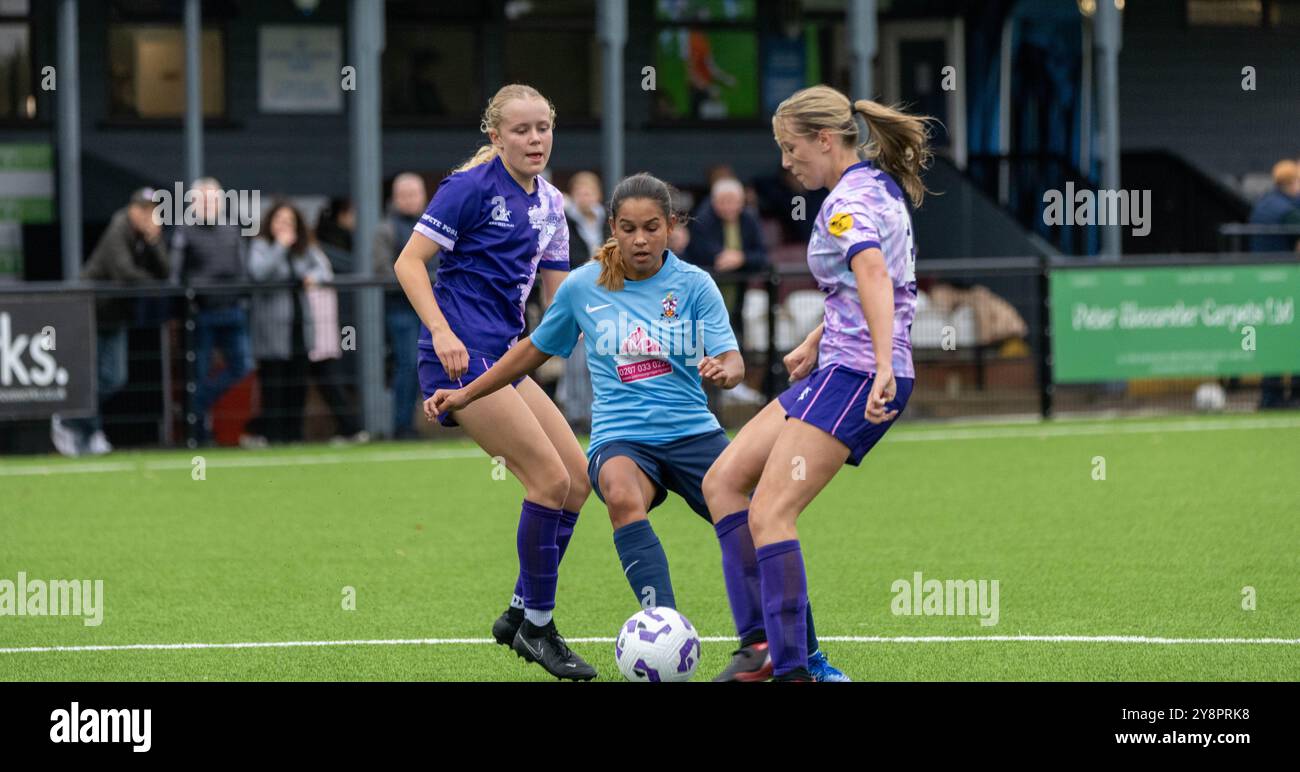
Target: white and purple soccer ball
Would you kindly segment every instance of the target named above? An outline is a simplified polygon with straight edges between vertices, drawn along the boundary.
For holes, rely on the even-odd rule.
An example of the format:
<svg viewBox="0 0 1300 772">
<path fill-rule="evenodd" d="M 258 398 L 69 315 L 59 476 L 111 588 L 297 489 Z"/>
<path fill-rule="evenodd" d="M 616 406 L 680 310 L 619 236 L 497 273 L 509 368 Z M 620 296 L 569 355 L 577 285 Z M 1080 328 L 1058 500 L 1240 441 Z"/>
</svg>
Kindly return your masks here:
<svg viewBox="0 0 1300 772">
<path fill-rule="evenodd" d="M 689 620 L 671 608 L 658 607 L 638 611 L 620 627 L 615 646 L 616 660 L 620 671 L 627 680 L 646 682 L 672 682 L 689 680 L 695 672 L 700 656 L 700 638 Z"/>
</svg>

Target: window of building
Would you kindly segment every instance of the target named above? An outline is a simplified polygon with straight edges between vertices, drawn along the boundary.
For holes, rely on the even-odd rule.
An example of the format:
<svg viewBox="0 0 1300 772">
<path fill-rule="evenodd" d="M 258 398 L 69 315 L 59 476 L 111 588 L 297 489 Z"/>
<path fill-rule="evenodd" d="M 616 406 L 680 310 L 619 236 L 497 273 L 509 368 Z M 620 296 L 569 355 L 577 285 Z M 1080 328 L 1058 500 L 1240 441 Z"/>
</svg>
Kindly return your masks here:
<svg viewBox="0 0 1300 772">
<path fill-rule="evenodd" d="M 1300 0 L 1186 0 L 1187 23 L 1191 26 L 1277 28 L 1294 27 L 1300 24 Z"/>
<path fill-rule="evenodd" d="M 385 117 L 401 119 L 439 118 L 450 119 L 472 119 L 482 111 L 484 102 L 481 57 L 481 31 L 476 25 L 441 23 L 395 23 L 390 19 L 386 33 L 386 43 L 382 61 L 383 83 L 383 106 Z"/>
<path fill-rule="evenodd" d="M 185 117 L 185 67 L 184 4 L 170 0 L 110 0 L 108 10 L 108 62 L 109 118 L 113 120 L 151 120 L 174 121 Z M 205 0 L 201 5 L 202 20 L 200 46 L 202 109 L 207 119 L 227 117 L 226 23 L 238 16 L 238 0 Z"/>
<path fill-rule="evenodd" d="M 512 82 L 529 83 L 551 99 L 563 121 L 590 119 L 598 114 L 599 51 L 595 33 L 596 0 L 509 0 L 503 3 L 464 3 L 457 6 L 436 5 L 417 0 L 388 0 L 387 7 L 387 37 L 383 60 L 384 118 L 401 122 L 476 122 L 490 96 L 499 86 Z"/>
<path fill-rule="evenodd" d="M 0 120 L 7 121 L 33 120 L 37 117 L 38 103 L 35 86 L 38 73 L 34 72 L 31 48 L 31 9 L 29 0 L 0 0 Z"/>
<path fill-rule="evenodd" d="M 658 121 L 672 123 L 734 121 L 763 125 L 778 103 L 798 89 L 821 82 L 838 83 L 837 72 L 843 68 L 836 63 L 832 31 L 843 13 L 813 13 L 798 4 L 771 5 L 772 13 L 759 14 L 759 0 L 658 0 L 656 7 L 655 63 L 657 80 L 654 114 Z"/>
<path fill-rule="evenodd" d="M 594 0 L 548 0 L 544 2 L 529 0 L 509 0 L 504 8 L 506 18 L 503 57 L 503 82 L 521 82 L 534 86 L 556 106 L 557 122 L 592 121 L 600 115 L 599 102 L 601 71 L 601 52 L 596 30 L 597 11 Z"/>
<path fill-rule="evenodd" d="M 109 31 L 110 118 L 163 120 L 183 118 L 185 111 L 185 42 L 183 26 L 164 24 L 110 24 Z M 201 32 L 201 56 L 203 113 L 206 118 L 223 118 L 226 109 L 224 39 L 222 30 L 205 26 Z"/>
</svg>

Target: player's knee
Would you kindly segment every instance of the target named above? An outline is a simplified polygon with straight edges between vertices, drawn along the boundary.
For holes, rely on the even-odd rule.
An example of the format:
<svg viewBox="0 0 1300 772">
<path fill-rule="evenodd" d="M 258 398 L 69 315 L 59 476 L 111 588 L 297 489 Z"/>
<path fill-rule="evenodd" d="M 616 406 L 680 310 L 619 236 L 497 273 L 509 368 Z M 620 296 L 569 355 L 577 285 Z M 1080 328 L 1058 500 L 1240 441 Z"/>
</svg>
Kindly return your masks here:
<svg viewBox="0 0 1300 772">
<path fill-rule="evenodd" d="M 524 483 L 529 499 L 540 505 L 555 509 L 561 508 L 569 495 L 570 481 L 569 475 L 562 465 L 557 465 L 541 470 Z"/>
<path fill-rule="evenodd" d="M 731 489 L 728 484 L 727 477 L 720 463 L 715 463 L 704 476 L 701 486 L 701 490 L 706 502 L 712 503 L 721 496 L 725 496 Z"/>
<path fill-rule="evenodd" d="M 602 485 L 602 492 L 610 514 L 611 522 L 616 528 L 640 518 L 644 516 L 645 503 L 642 499 L 641 493 L 633 482 L 613 480 L 608 486 Z"/>
<path fill-rule="evenodd" d="M 591 485 L 586 475 L 571 475 L 569 477 L 569 485 L 567 497 L 568 501 L 580 503 L 585 502 L 591 493 Z"/>
<path fill-rule="evenodd" d="M 748 518 L 748 523 L 751 534 L 756 543 L 769 541 L 765 537 L 772 533 L 776 530 L 777 524 L 773 508 L 757 498 L 751 502 Z"/>
</svg>

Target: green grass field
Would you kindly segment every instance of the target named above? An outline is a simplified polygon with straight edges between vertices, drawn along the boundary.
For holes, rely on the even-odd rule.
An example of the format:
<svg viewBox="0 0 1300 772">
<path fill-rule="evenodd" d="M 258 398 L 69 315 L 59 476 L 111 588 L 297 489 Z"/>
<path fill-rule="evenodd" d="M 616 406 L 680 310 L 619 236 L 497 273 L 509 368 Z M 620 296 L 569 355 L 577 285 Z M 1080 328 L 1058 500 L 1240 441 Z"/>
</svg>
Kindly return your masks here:
<svg viewBox="0 0 1300 772">
<path fill-rule="evenodd" d="M 907 425 L 897 426 L 858 469 L 845 469 L 800 520 L 800 531 L 819 630 L 831 660 L 857 680 L 1295 680 L 1300 677 L 1300 414 L 1019 424 Z M 121 453 L 95 460 L 36 458 L 0 460 L 0 579 L 103 579 L 104 622 L 91 628 L 76 617 L 0 616 L 0 680 L 550 680 L 543 671 L 486 641 L 491 623 L 506 605 L 516 573 L 515 530 L 522 490 L 513 479 L 493 480 L 491 460 L 467 443 L 451 442 L 259 451 L 207 450 L 205 480 L 192 480 L 190 452 Z M 618 680 L 611 636 L 637 606 L 615 556 L 607 514 L 594 496 L 587 505 L 561 570 L 556 621 L 576 649 L 600 670 L 600 680 Z M 674 497 L 651 516 L 669 557 L 680 608 L 706 637 L 697 680 L 706 680 L 726 662 L 732 633 L 713 530 Z M 998 579 L 1000 586 L 999 624 L 982 627 L 975 616 L 902 616 L 891 613 L 892 584 L 917 572 L 936 579 Z M 32 651 L 36 647 L 271 643 L 336 642 L 317 646 Z M 1022 636 L 1130 636 L 1186 641 L 1026 640 Z M 1243 610 L 1243 587 L 1254 587 L 1257 609 Z M 355 588 L 356 610 L 343 609 L 344 587 Z M 1106 480 L 1092 479 L 1097 456 L 1104 457 Z M 999 635 L 1012 640 L 950 640 Z"/>
</svg>

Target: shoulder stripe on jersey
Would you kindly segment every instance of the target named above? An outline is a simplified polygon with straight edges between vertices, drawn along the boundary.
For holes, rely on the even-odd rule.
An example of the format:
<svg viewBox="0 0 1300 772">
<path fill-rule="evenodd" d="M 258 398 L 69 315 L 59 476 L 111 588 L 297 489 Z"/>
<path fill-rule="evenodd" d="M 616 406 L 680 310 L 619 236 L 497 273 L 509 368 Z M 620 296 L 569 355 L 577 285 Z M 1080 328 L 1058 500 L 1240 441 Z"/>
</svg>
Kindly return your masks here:
<svg viewBox="0 0 1300 772">
<path fill-rule="evenodd" d="M 439 244 L 443 248 L 449 251 L 454 250 L 455 246 L 455 242 L 449 239 L 444 235 L 430 228 L 422 223 L 417 223 L 414 227 L 415 231 Z"/>
</svg>

